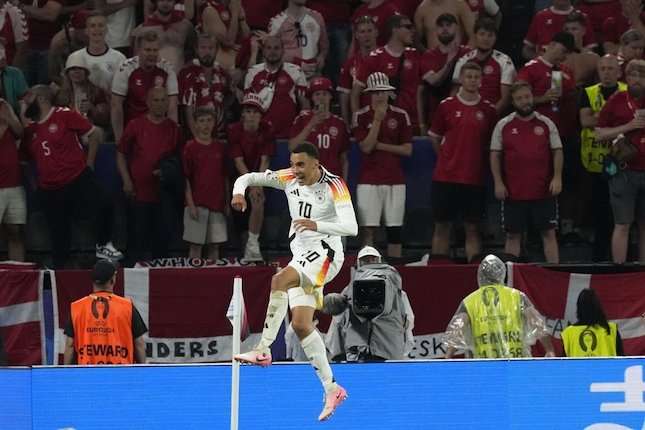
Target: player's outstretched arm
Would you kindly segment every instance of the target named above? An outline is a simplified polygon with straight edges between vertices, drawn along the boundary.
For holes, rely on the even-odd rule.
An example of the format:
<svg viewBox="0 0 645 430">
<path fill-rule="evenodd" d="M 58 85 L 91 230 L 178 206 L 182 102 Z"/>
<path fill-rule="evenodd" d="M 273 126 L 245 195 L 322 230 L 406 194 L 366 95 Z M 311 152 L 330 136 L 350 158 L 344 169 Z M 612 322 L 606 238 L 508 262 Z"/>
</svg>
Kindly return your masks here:
<svg viewBox="0 0 645 430">
<path fill-rule="evenodd" d="M 248 187 L 269 187 L 284 190 L 287 183 L 295 177 L 290 168 L 277 171 L 266 170 L 265 172 L 251 172 L 244 174 L 237 178 L 234 184 L 232 193 L 233 197 L 231 204 L 233 208 L 239 211 L 244 211 L 246 208 L 245 192 Z"/>
</svg>

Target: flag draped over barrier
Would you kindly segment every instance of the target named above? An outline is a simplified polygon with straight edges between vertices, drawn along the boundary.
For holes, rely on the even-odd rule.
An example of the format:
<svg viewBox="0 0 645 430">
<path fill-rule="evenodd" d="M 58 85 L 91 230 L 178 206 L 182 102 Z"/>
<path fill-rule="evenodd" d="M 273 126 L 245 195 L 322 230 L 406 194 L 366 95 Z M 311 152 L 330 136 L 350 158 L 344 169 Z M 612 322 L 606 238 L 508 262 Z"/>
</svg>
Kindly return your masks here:
<svg viewBox="0 0 645 430">
<path fill-rule="evenodd" d="M 207 269 L 126 269 L 118 274 L 116 293 L 132 299 L 149 330 L 145 336 L 147 357 L 150 362 L 166 363 L 226 361 L 231 358 L 231 340 L 232 328 L 227 318 L 227 312 L 231 297 L 234 277 L 242 272 L 239 267 Z M 56 281 L 51 283 L 57 298 L 55 317 L 56 336 L 55 349 L 61 363 L 64 346 L 63 330 L 69 318 L 69 306 L 71 302 L 90 293 L 92 288 L 88 272 L 62 271 L 56 273 Z M 256 342 L 261 331 L 269 295 L 271 276 L 276 272 L 274 267 L 250 267 L 242 269 L 245 285 L 250 285 L 246 299 L 249 308 L 254 311 L 248 315 L 248 325 L 251 334 L 244 342 L 242 348 L 250 348 Z"/>
<path fill-rule="evenodd" d="M 560 333 L 568 325 L 576 322 L 576 302 L 581 291 L 586 288 L 594 289 L 603 305 L 607 318 L 617 324 L 622 338 L 626 355 L 645 355 L 645 321 L 640 317 L 645 311 L 645 273 L 638 273 L 601 275 L 578 274 L 554 271 L 531 265 L 510 264 L 509 285 L 525 292 L 531 299 L 539 311 L 546 317 L 548 326 L 557 346 L 561 348 Z"/>
<path fill-rule="evenodd" d="M 44 342 L 45 340 L 42 302 L 43 282 L 43 272 L 32 270 L 0 270 L 0 332 L 9 365 L 34 365 L 46 363 Z"/>
</svg>

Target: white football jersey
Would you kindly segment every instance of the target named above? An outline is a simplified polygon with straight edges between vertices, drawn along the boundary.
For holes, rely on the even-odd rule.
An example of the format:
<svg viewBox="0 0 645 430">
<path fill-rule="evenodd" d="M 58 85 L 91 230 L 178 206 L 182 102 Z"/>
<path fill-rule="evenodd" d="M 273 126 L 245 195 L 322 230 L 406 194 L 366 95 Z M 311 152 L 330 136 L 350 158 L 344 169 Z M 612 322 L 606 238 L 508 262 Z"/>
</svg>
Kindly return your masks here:
<svg viewBox="0 0 645 430">
<path fill-rule="evenodd" d="M 266 186 L 284 190 L 287 197 L 290 215 L 293 220 L 306 218 L 316 222 L 318 231 L 295 232 L 292 224 L 289 234 L 291 252 L 295 254 L 303 250 L 310 249 L 312 245 L 320 245 L 320 241 L 325 241 L 334 249 L 342 251 L 342 245 L 341 236 L 356 236 L 358 229 L 356 218 L 349 191 L 343 179 L 329 172 L 321 166 L 322 175 L 316 184 L 300 186 L 291 168 L 275 171 L 267 170 L 263 173 L 248 173 L 239 177 L 234 184 L 233 194 L 239 194 L 244 195 L 247 187 L 252 186 Z"/>
</svg>

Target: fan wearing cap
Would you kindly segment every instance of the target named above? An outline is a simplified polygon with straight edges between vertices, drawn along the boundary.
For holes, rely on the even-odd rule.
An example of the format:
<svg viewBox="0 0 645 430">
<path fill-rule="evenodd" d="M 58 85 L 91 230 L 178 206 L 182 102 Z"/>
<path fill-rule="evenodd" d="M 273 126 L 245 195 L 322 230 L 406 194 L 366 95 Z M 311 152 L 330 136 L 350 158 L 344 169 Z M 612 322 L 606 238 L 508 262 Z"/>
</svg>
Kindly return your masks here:
<svg viewBox="0 0 645 430">
<path fill-rule="evenodd" d="M 107 364 L 123 364 L 145 363 L 146 357 L 144 335 L 148 330 L 140 314 L 131 300 L 116 295 L 114 291 L 118 273 L 116 265 L 108 260 L 98 260 L 92 271 L 93 292 L 89 295 L 73 302 L 70 309 L 70 317 L 64 331 L 66 337 L 64 355 L 64 364 L 94 365 Z"/>
<path fill-rule="evenodd" d="M 370 75 L 367 81 L 367 87 L 363 90 L 370 95 L 371 101 L 370 105 L 358 110 L 354 117 L 355 126 L 353 133 L 362 153 L 362 157 L 357 188 L 357 208 L 359 224 L 363 229 L 363 245 L 373 245 L 375 231 L 381 224 L 382 218 L 386 229 L 388 246 L 387 255 L 391 257 L 400 257 L 402 252 L 401 227 L 404 219 L 406 190 L 405 179 L 400 157 L 409 157 L 412 153 L 412 128 L 408 114 L 402 109 L 390 105 L 389 101 L 395 88 L 390 85 L 388 77 L 383 73 L 377 72 Z"/>
<path fill-rule="evenodd" d="M 550 118 L 556 125 L 562 136 L 570 136 L 561 128 L 570 126 L 561 119 L 563 101 L 567 101 L 573 94 L 575 87 L 574 75 L 568 67 L 563 64 L 570 52 L 575 52 L 576 48 L 574 36 L 565 32 L 558 32 L 553 37 L 551 41 L 545 46 L 543 54 L 525 64 L 518 72 L 517 80 L 526 81 L 532 88 L 536 111 Z M 553 76 L 553 71 L 560 71 L 562 79 L 559 88 L 554 85 Z"/>
<path fill-rule="evenodd" d="M 194 120 L 194 113 L 197 108 L 204 107 L 212 109 L 216 114 L 216 125 L 214 131 L 215 135 L 224 128 L 224 102 L 230 88 L 230 77 L 226 70 L 215 60 L 218 49 L 214 36 L 206 33 L 199 33 L 196 38 L 195 47 L 196 58 L 182 68 L 178 75 L 179 91 L 179 103 L 183 110 L 183 118 L 193 135 L 197 133 Z"/>
<path fill-rule="evenodd" d="M 261 98 L 254 93 L 247 93 L 242 104 L 242 120 L 229 126 L 228 131 L 229 155 L 233 160 L 236 171 L 236 177 L 255 171 L 262 172 L 269 168 L 270 158 L 275 152 L 274 134 L 271 123 L 262 118 L 264 113 Z M 246 197 L 250 207 L 248 214 L 234 212 L 234 219 L 237 224 L 241 224 L 248 232 L 248 238 L 245 245 L 244 260 L 249 261 L 263 261 L 259 243 L 259 238 L 264 218 L 264 193 L 262 187 L 249 187 Z"/>
<path fill-rule="evenodd" d="M 313 109 L 303 111 L 296 117 L 290 131 L 290 138 L 288 144 L 290 150 L 302 143 L 307 142 L 314 144 L 318 149 L 321 164 L 331 172 L 342 177 L 347 181 L 348 169 L 348 153 L 350 142 L 346 123 L 339 117 L 330 112 L 330 105 L 333 98 L 332 82 L 328 79 L 323 77 L 316 77 L 311 80 L 308 91 Z"/>
<path fill-rule="evenodd" d="M 100 88 L 94 85 L 89 79 L 90 71 L 82 57 L 75 56 L 75 57 L 70 56 L 67 61 L 61 87 L 55 98 L 55 104 L 58 106 L 65 106 L 78 112 L 85 116 L 95 125 L 104 127 L 109 125 L 110 113 L 108 99 L 106 93 Z"/>
<path fill-rule="evenodd" d="M 70 52 L 78 51 L 88 44 L 87 35 L 85 31 L 86 25 L 86 17 L 88 13 L 86 10 L 80 10 L 71 15 L 69 25 L 65 28 L 57 32 L 52 38 L 48 52 L 47 70 L 50 80 L 60 86 L 64 74 L 66 62 Z"/>
<path fill-rule="evenodd" d="M 387 20 L 387 29 L 389 37 L 387 44 L 373 51 L 359 63 L 352 89 L 351 100 L 351 105 L 354 113 L 360 108 L 360 94 L 366 85 L 366 81 L 372 73 L 379 72 L 387 75 L 389 82 L 394 88 L 395 97 L 393 104 L 407 112 L 414 128 L 414 133 L 420 127 L 421 133 L 425 134 L 426 128 L 422 105 L 422 98 L 423 88 L 421 84 L 420 53 L 413 47 L 414 39 L 414 26 L 408 17 L 401 15 L 394 15 Z"/>
<path fill-rule="evenodd" d="M 487 175 L 487 164 L 485 156 L 497 115 L 494 105 L 480 96 L 479 91 L 483 72 L 481 66 L 470 60 L 462 66 L 460 72 L 460 86 L 456 95 L 445 99 L 440 103 L 435 113 L 428 133 L 437 157 L 436 163 L 432 178 L 431 197 L 434 225 L 432 244 L 432 254 L 445 256 L 450 254 L 450 237 L 452 224 L 458 219 L 464 223 L 466 256 L 468 261 L 481 252 L 481 240 L 479 234 L 479 225 L 482 218 L 485 200 L 484 186 Z"/>
<path fill-rule="evenodd" d="M 353 35 L 356 48 L 349 56 L 341 68 L 336 90 L 338 91 L 341 111 L 341 115 L 346 124 L 351 124 L 352 116 L 350 101 L 352 87 L 360 62 L 370 54 L 376 47 L 378 31 L 375 24 L 370 16 L 363 16 L 353 22 Z M 369 97 L 361 95 L 359 101 L 359 105 L 364 106 L 369 104 Z"/>
<path fill-rule="evenodd" d="M 183 150 L 183 171 L 186 178 L 185 196 L 184 225 L 183 239 L 189 243 L 189 258 L 202 258 L 202 249 L 206 244 L 207 252 L 207 258 L 214 261 L 220 258 L 220 246 L 227 241 L 227 224 L 224 212 L 227 206 L 225 199 L 225 193 L 228 188 L 226 172 L 226 164 L 224 143 L 212 137 L 216 121 L 216 113 L 210 108 L 203 107 L 195 109 L 194 118 L 196 133 L 194 139 L 187 142 Z"/>
<path fill-rule="evenodd" d="M 439 45 L 436 23 L 438 17 L 444 14 L 449 14 L 457 18 L 459 30 L 457 34 L 457 44 L 465 44 L 472 39 L 474 26 L 475 16 L 466 1 L 462 0 L 423 0 L 415 12 L 414 20 L 417 32 L 428 49 L 433 49 Z"/>
<path fill-rule="evenodd" d="M 596 45 L 594 37 L 594 32 L 590 22 L 586 15 L 572 7 L 572 0 L 552 0 L 552 6 L 540 11 L 534 15 L 524 40 L 524 45 L 522 51 L 522 55 L 528 60 L 532 59 L 542 54 L 546 47 L 553 39 L 555 35 L 563 29 L 567 16 L 575 11 L 582 14 L 585 18 L 586 24 L 586 31 L 582 42 L 584 47 L 588 49 L 593 49 Z"/>
</svg>

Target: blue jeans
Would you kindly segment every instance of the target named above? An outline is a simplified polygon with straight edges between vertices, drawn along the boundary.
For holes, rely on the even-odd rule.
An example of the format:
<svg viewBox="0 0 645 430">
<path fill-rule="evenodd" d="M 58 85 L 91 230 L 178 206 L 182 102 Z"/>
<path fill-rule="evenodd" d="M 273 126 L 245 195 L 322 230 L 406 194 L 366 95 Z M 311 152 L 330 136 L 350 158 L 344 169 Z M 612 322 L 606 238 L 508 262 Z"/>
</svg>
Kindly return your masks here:
<svg viewBox="0 0 645 430">
<path fill-rule="evenodd" d="M 345 60 L 350 43 L 351 33 L 351 28 L 349 24 L 331 23 L 327 25 L 327 29 L 329 41 L 329 51 L 327 56 L 323 74 L 331 79 L 335 87 L 336 86 L 341 67 Z"/>
<path fill-rule="evenodd" d="M 26 69 L 25 70 L 25 77 L 27 82 L 30 87 L 37 84 L 48 84 L 50 81 L 48 73 L 48 50 L 32 50 L 30 49 L 28 53 Z"/>
</svg>

